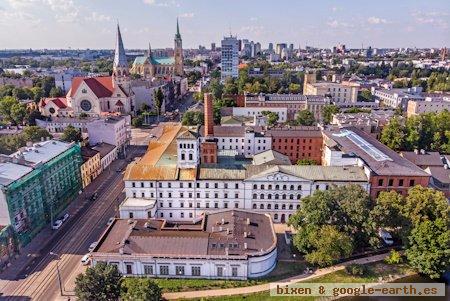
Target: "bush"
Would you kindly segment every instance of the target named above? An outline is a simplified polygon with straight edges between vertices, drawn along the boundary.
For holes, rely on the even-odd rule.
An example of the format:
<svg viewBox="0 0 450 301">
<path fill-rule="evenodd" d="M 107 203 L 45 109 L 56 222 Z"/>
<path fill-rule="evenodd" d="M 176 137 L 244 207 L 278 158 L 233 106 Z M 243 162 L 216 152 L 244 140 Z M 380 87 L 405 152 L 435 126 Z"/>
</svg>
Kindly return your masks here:
<svg viewBox="0 0 450 301">
<path fill-rule="evenodd" d="M 345 267 L 345 270 L 347 274 L 355 276 L 363 276 L 366 272 L 367 274 L 367 267 L 364 265 L 356 264 L 352 264 Z"/>
<path fill-rule="evenodd" d="M 403 262 L 403 260 L 402 256 L 399 252 L 395 250 L 391 250 L 391 251 L 388 256 L 385 257 L 384 261 L 388 264 L 399 264 Z"/>
</svg>

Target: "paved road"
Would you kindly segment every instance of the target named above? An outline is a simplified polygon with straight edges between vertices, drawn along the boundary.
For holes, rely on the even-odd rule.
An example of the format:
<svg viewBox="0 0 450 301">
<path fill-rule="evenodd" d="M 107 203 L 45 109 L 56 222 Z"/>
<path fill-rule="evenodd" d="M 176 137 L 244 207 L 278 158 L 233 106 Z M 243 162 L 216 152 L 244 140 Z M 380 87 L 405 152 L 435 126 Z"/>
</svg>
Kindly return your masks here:
<svg viewBox="0 0 450 301">
<path fill-rule="evenodd" d="M 106 227 L 106 223 L 110 217 L 114 216 L 120 203 L 124 198 L 123 174 L 115 171 L 118 166 L 123 167 L 127 164 L 125 160 L 116 160 L 110 170 L 105 170 L 106 176 L 102 181 L 94 184 L 98 186 L 98 199 L 86 205 L 86 210 L 68 221 L 67 227 L 59 229 L 63 231 L 60 236 L 55 239 L 49 247 L 47 252 L 43 253 L 26 273 L 26 278 L 8 281 L 1 289 L 2 295 L 1 300 L 65 300 L 74 295 L 74 280 L 77 274 L 85 270 L 79 261 L 86 252 L 90 244 L 97 240 Z M 134 148 L 129 150 L 128 158 L 133 158 L 144 153 L 141 149 Z M 63 285 L 63 296 L 60 295 L 57 273 L 57 265 L 58 265 Z M 59 255 L 51 255 L 50 252 L 54 253 Z"/>
</svg>

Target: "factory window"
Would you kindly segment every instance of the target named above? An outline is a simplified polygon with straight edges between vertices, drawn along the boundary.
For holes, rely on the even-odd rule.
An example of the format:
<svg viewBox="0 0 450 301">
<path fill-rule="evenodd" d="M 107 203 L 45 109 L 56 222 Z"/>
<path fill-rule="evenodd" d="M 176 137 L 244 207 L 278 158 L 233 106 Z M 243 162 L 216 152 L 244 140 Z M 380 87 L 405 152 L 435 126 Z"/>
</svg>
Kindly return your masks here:
<svg viewBox="0 0 450 301">
<path fill-rule="evenodd" d="M 416 180 L 412 179 L 409 181 L 409 185 L 410 187 L 415 185 L 415 181 Z"/>
<path fill-rule="evenodd" d="M 238 268 L 236 267 L 232 267 L 232 275 L 233 277 L 237 277 L 238 275 Z"/>
<path fill-rule="evenodd" d="M 383 179 L 379 179 L 378 182 L 378 186 L 383 186 Z"/>
<path fill-rule="evenodd" d="M 133 265 L 131 263 L 127 263 L 126 266 L 126 274 L 133 274 L 133 267 L 132 269 Z"/>
<path fill-rule="evenodd" d="M 271 208 L 271 204 L 268 204 L 267 207 L 268 210 L 272 209 Z"/>
<path fill-rule="evenodd" d="M 257 209 L 257 205 L 255 204 L 253 204 L 253 209 Z"/>
<path fill-rule="evenodd" d="M 201 267 L 199 266 L 192 266 L 191 268 L 192 276 L 200 276 L 201 274 Z"/>
<path fill-rule="evenodd" d="M 152 275 L 153 273 L 153 266 L 151 265 L 144 265 L 144 274 L 148 275 Z"/>
<path fill-rule="evenodd" d="M 169 267 L 167 265 L 163 265 L 161 266 L 160 267 L 160 274 L 163 275 L 169 275 Z"/>
</svg>

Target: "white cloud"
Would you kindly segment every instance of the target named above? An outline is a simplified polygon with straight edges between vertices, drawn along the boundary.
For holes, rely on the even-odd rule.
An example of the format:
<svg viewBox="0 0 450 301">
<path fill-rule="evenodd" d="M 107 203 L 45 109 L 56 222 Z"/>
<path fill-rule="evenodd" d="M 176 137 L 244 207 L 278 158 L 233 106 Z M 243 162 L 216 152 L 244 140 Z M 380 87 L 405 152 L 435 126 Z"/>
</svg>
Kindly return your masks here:
<svg viewBox="0 0 450 301">
<path fill-rule="evenodd" d="M 178 16 L 181 18 L 192 18 L 196 15 L 192 12 L 188 13 L 184 13 Z"/>
<path fill-rule="evenodd" d="M 143 3 L 153 6 L 166 7 L 172 6 L 179 7 L 180 5 L 177 1 L 173 0 L 143 0 Z"/>
<path fill-rule="evenodd" d="M 85 17 L 86 22 L 87 21 L 98 22 L 106 22 L 111 21 L 111 17 L 100 13 L 94 12 L 92 12 L 89 16 Z"/>
<path fill-rule="evenodd" d="M 388 24 L 389 22 L 385 19 L 377 17 L 372 16 L 367 19 L 367 22 L 370 24 Z"/>
<path fill-rule="evenodd" d="M 447 18 L 450 14 L 447 12 L 439 12 L 435 11 L 427 12 L 416 11 L 410 14 L 414 18 L 414 21 L 418 24 L 427 24 L 444 29 L 450 28 L 448 23 Z"/>
<path fill-rule="evenodd" d="M 331 20 L 326 23 L 329 27 L 334 28 L 349 28 L 354 26 L 349 23 L 336 20 Z"/>
</svg>

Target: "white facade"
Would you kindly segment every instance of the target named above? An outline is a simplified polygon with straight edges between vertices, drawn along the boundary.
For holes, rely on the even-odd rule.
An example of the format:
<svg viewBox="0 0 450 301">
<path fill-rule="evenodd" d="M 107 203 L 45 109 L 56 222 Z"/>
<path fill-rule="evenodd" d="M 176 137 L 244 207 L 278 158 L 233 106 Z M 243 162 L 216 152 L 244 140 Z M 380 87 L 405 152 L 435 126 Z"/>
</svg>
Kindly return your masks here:
<svg viewBox="0 0 450 301">
<path fill-rule="evenodd" d="M 110 117 L 93 121 L 87 124 L 87 129 L 89 136 L 89 144 L 94 145 L 104 142 L 113 145 L 117 146 L 119 149 L 123 146 L 128 144 L 130 139 L 131 131 L 131 119 L 129 115 L 124 116 L 116 117 Z"/>
<path fill-rule="evenodd" d="M 177 139 L 177 163 L 180 168 L 194 168 L 200 163 L 199 142 L 196 137 L 189 137 L 185 138 L 179 137 Z"/>
<path fill-rule="evenodd" d="M 404 110 L 406 110 L 408 100 L 415 100 L 422 101 L 426 99 L 422 95 L 422 88 L 418 87 L 412 87 L 414 88 L 396 89 L 378 89 L 372 88 L 372 95 L 381 102 L 385 105 L 394 108 L 400 107 Z"/>
<path fill-rule="evenodd" d="M 156 213 L 156 201 L 154 200 L 142 198 L 127 198 L 119 205 L 119 214 L 120 218 L 125 219 L 129 219 L 133 218 L 140 219 L 146 219 L 155 217 Z"/>
<path fill-rule="evenodd" d="M 264 111 L 268 111 L 273 112 L 278 114 L 278 121 L 279 123 L 283 123 L 287 121 L 287 108 L 277 107 L 272 108 L 250 107 L 235 107 L 231 108 L 233 109 L 232 115 L 235 116 L 251 117 L 258 116 L 263 116 L 262 112 Z"/>
<path fill-rule="evenodd" d="M 191 220 L 205 212 L 227 209 L 240 209 L 251 210 L 258 213 L 270 214 L 274 222 L 285 222 L 301 205 L 301 199 L 314 193 L 315 190 L 326 190 L 335 185 L 345 185 L 353 183 L 361 185 L 365 190 L 369 192 L 369 181 L 360 179 L 353 182 L 349 179 L 345 180 L 345 173 L 349 174 L 362 172 L 359 167 L 329 167 L 315 166 L 322 169 L 332 168 L 334 173 L 344 175 L 341 180 L 317 180 L 299 177 L 278 170 L 274 167 L 272 172 L 267 172 L 258 177 L 220 180 L 208 179 L 198 179 L 194 181 L 125 181 L 125 192 L 127 197 L 140 197 L 153 199 L 157 201 L 157 209 L 156 213 L 158 217 L 170 220 Z"/>
</svg>

